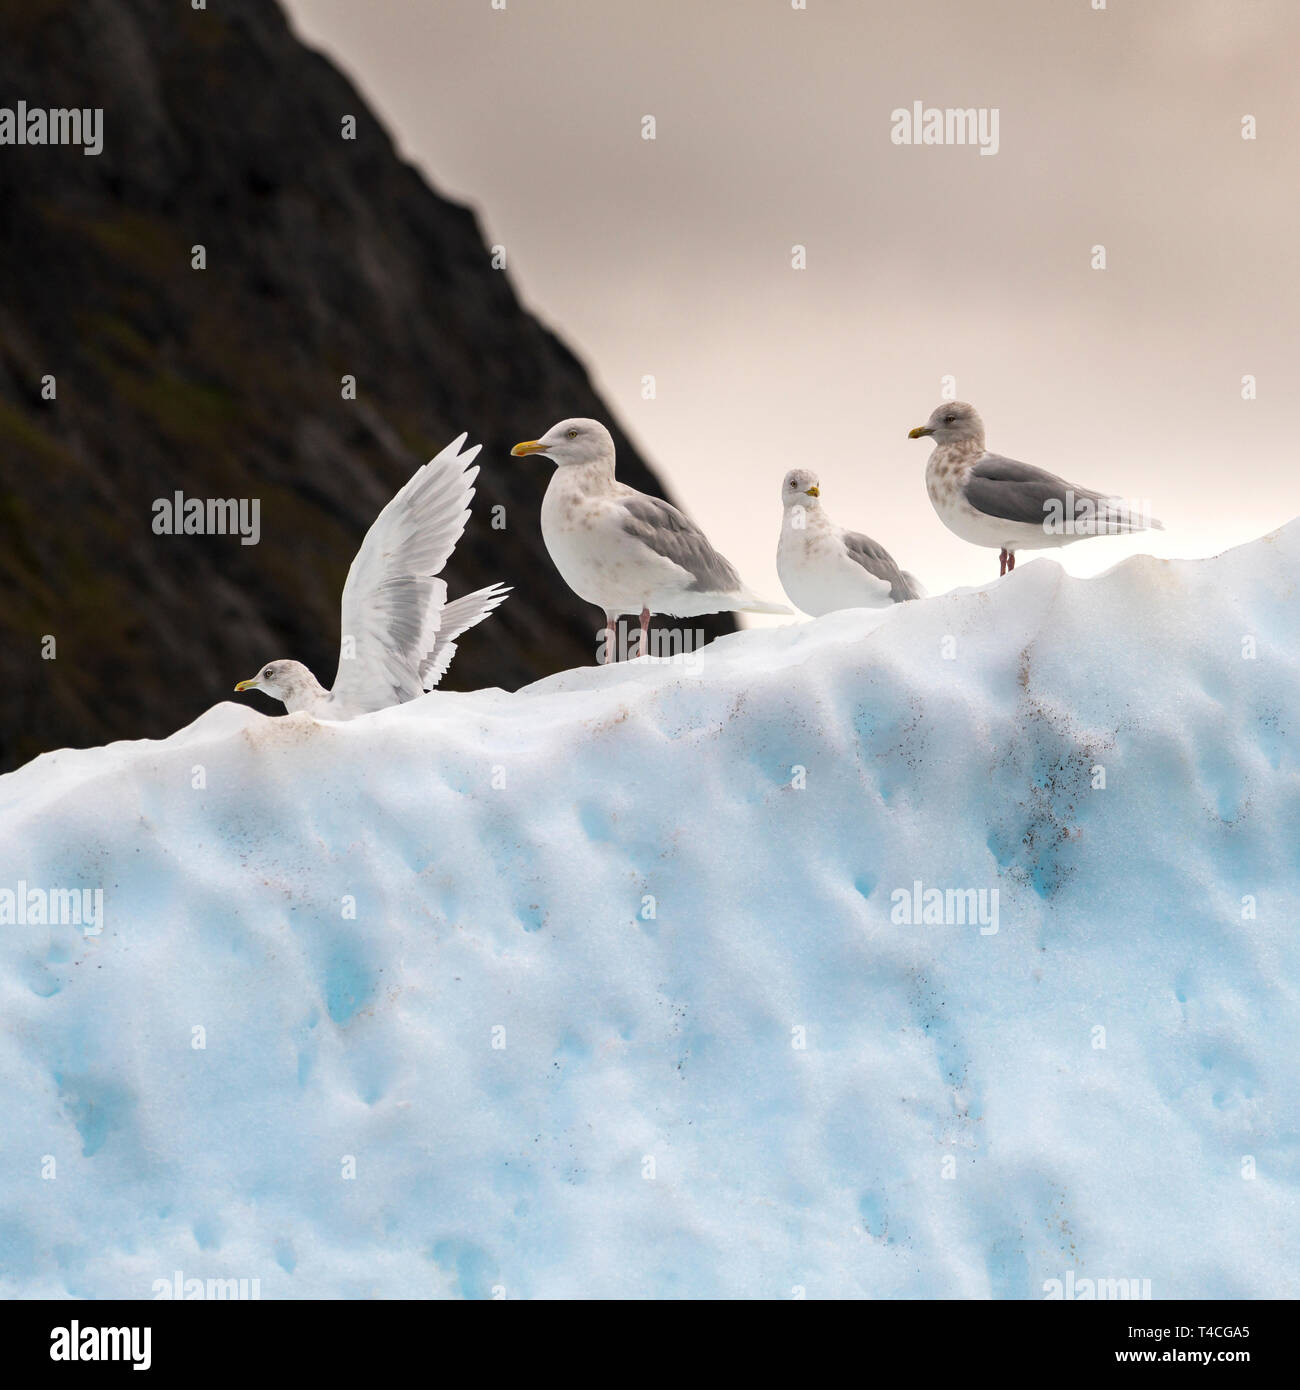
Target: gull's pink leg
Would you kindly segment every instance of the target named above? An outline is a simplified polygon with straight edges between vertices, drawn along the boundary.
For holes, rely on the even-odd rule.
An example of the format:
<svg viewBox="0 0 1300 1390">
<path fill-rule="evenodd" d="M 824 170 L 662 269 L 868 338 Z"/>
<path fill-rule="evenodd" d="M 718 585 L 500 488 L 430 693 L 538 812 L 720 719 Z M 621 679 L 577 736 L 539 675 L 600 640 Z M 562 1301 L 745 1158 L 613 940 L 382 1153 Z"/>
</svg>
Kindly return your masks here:
<svg viewBox="0 0 1300 1390">
<path fill-rule="evenodd" d="M 1014 570 L 1016 557 L 1014 551 L 1008 551 L 1007 569 L 1008 573 Z"/>
<path fill-rule="evenodd" d="M 617 637 L 617 615 L 606 613 L 606 639 L 603 660 L 603 664 L 611 664 L 615 659 L 615 653 Z"/>
<path fill-rule="evenodd" d="M 1000 577 L 1005 576 L 1008 566 L 1008 552 L 1003 548 L 1000 553 Z"/>
<path fill-rule="evenodd" d="M 640 617 L 640 629 L 641 635 L 638 655 L 645 656 L 648 652 L 648 634 L 651 615 L 648 607 L 643 607 Z"/>
</svg>

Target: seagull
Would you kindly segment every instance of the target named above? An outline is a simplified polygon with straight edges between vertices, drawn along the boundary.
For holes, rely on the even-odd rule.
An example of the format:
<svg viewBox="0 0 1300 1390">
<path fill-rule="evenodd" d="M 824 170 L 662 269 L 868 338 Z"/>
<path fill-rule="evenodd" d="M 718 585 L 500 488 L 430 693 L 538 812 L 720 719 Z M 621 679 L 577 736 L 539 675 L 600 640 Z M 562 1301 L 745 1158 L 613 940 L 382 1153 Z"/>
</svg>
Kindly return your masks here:
<svg viewBox="0 0 1300 1390">
<path fill-rule="evenodd" d="M 736 569 L 714 549 L 700 529 L 672 504 L 630 488 L 615 479 L 615 445 L 607 427 L 592 419 L 572 418 L 557 423 L 540 439 L 519 443 L 510 451 L 515 458 L 543 453 L 557 465 L 540 508 L 544 543 L 563 579 L 576 594 L 602 609 L 606 618 L 605 663 L 613 660 L 617 619 L 622 614 L 640 614 L 642 654 L 646 651 L 648 627 L 653 613 L 689 618 L 722 610 L 790 614 L 790 608 L 757 598 L 741 581 Z"/>
<path fill-rule="evenodd" d="M 1045 470 L 985 451 L 983 422 L 973 405 L 950 401 L 935 408 L 926 425 L 911 429 L 908 438 L 934 437 L 936 444 L 927 465 L 926 484 L 931 502 L 942 521 L 957 535 L 973 544 L 1000 549 L 1001 575 L 1014 569 L 1016 550 L 1046 548 L 1068 544 L 1085 536 L 1127 534 L 1151 528 L 1163 530 L 1163 524 L 1146 513 L 1128 506 L 1124 500 L 1074 485 Z"/>
<path fill-rule="evenodd" d="M 448 603 L 446 583 L 438 577 L 464 531 L 479 468 L 470 466 L 482 446 L 459 452 L 467 437 L 464 433 L 418 470 L 386 505 L 368 531 L 350 567 L 342 595 L 341 655 L 333 689 L 326 691 L 304 664 L 279 658 L 263 667 L 257 676 L 235 685 L 235 692 L 257 689 L 283 702 L 289 713 L 305 712 L 319 719 L 345 720 L 415 698 L 438 684 L 456 653 L 456 638 L 490 614 L 510 591 L 498 583 Z"/>
<path fill-rule="evenodd" d="M 796 607 L 813 617 L 841 609 L 862 607 L 879 608 L 924 596 L 914 577 L 901 571 L 887 550 L 863 534 L 846 531 L 834 523 L 820 504 L 820 484 L 815 473 L 797 468 L 784 475 L 781 492 L 784 511 L 777 553 L 777 569 L 783 588 Z"/>
</svg>

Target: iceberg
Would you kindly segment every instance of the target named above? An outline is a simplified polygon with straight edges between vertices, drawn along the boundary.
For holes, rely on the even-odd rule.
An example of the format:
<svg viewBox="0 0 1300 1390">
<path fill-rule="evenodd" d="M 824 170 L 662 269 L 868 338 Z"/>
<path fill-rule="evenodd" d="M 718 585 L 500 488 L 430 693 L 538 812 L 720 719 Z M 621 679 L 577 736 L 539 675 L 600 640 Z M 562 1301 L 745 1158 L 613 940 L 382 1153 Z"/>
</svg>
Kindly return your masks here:
<svg viewBox="0 0 1300 1390">
<path fill-rule="evenodd" d="M 0 927 L 0 1289 L 7 1297 L 152 1298 L 157 1288 L 257 1287 L 261 1297 L 1035 1298 L 1100 1287 L 1164 1298 L 1300 1297 L 1300 521 L 1212 560 L 1130 559 L 1098 578 L 1077 581 L 1043 557 L 980 589 L 727 636 L 696 655 L 567 671 L 517 692 L 437 693 L 341 724 L 220 704 L 171 738 L 49 753 L 0 780 L 0 883 L 15 907 Z M 99 892 L 92 925 L 68 909 Z"/>
</svg>

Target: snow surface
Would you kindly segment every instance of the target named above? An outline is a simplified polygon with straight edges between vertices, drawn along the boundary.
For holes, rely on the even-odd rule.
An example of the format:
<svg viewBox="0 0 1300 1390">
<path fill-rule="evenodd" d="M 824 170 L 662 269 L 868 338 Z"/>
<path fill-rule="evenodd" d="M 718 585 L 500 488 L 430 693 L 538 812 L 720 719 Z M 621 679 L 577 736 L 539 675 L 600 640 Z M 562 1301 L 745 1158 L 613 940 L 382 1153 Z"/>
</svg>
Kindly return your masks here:
<svg viewBox="0 0 1300 1390">
<path fill-rule="evenodd" d="M 170 739 L 48 754 L 0 782 L 0 886 L 103 887 L 105 928 L 0 926 L 0 1293 L 150 1298 L 155 1279 L 259 1278 L 261 1296 L 1041 1296 L 1049 1279 L 1150 1279 L 1154 1297 L 1300 1295 L 1300 1022 L 1296 920 L 1300 883 L 1300 523 L 1209 562 L 1132 559 L 1100 578 L 1074 581 L 1044 558 L 983 589 L 723 638 L 688 666 L 646 662 L 571 671 L 516 692 L 440 693 L 345 725 L 222 704 Z M 925 887 L 999 890 L 998 930 L 892 922 L 892 893 Z"/>
</svg>

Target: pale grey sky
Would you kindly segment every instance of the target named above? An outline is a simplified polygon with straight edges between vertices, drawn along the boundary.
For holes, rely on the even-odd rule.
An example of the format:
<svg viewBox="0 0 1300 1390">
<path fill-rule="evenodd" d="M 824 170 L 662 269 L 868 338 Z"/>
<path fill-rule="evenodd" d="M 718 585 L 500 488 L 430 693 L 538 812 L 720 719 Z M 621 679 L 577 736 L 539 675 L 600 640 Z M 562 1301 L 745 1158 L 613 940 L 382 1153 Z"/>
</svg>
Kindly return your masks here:
<svg viewBox="0 0 1300 1390">
<path fill-rule="evenodd" d="M 1300 355 L 1300 86 L 1294 79 L 1300 8 L 1290 0 L 1060 0 L 808 0 L 804 11 L 778 0 L 505 0 L 287 0 L 297 31 L 350 74 L 410 158 L 439 190 L 474 206 L 527 304 L 566 339 L 685 507 L 761 593 L 781 597 L 775 569 L 781 475 L 792 465 L 817 469 L 831 516 L 881 541 L 934 592 L 995 577 L 997 557 L 954 538 L 935 517 L 922 484 L 929 443 L 905 438 L 939 400 L 945 374 L 984 415 L 990 448 L 1149 504 L 1169 528 L 1163 535 L 1089 540 L 1050 554 L 1074 574 L 1096 573 L 1130 554 L 1207 555 L 1276 527 L 1299 513 L 1294 422 Z M 891 111 L 913 105 L 998 108 L 1000 150 L 892 144 Z M 506 399 L 501 413 L 521 439 L 554 423 L 516 417 Z M 1243 375 L 1258 378 L 1258 400 L 1241 400 Z M 790 268 L 794 244 L 807 246 L 807 270 Z M 1107 269 L 1090 268 L 1093 245 L 1106 246 Z M 642 400 L 642 375 L 656 377 L 657 399 Z M 657 139 L 642 140 L 643 116 L 655 116 Z M 1257 120 L 1257 139 L 1241 139 L 1245 115 Z"/>
</svg>

